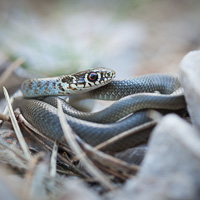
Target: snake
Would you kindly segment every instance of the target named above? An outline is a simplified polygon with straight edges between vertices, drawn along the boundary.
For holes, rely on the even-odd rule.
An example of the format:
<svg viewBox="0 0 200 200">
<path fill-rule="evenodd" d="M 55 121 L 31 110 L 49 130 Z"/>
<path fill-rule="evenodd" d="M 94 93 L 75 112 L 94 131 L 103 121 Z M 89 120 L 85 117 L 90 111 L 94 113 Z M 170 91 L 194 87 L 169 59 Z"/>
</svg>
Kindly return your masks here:
<svg viewBox="0 0 200 200">
<path fill-rule="evenodd" d="M 13 108 L 19 108 L 22 114 L 29 123 L 46 136 L 61 143 L 65 143 L 65 140 L 58 115 L 57 102 L 60 101 L 66 120 L 76 134 L 90 145 L 95 146 L 125 131 L 151 121 L 147 111 L 149 109 L 156 109 L 177 110 L 185 108 L 186 104 L 182 88 L 178 78 L 174 76 L 166 74 L 149 74 L 122 80 L 115 80 L 115 71 L 108 68 L 102 67 L 83 71 L 70 75 L 64 75 L 57 77 L 30 79 L 24 81 L 21 86 L 23 97 L 14 99 Z M 107 100 L 111 100 L 115 101 L 112 105 L 98 112 L 83 112 L 76 109 L 64 100 L 61 96 L 72 96 L 74 95 L 80 96 L 80 98 L 85 98 Z M 146 142 L 149 136 L 150 130 L 146 130 L 125 138 L 107 147 L 106 151 L 117 152 Z"/>
</svg>

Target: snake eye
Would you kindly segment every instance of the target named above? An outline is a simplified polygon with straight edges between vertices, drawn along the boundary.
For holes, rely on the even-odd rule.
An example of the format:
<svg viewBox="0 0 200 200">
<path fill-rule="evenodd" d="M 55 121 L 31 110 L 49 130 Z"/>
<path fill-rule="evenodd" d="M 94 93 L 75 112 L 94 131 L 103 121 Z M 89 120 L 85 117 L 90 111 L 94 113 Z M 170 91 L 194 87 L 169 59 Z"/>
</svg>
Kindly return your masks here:
<svg viewBox="0 0 200 200">
<path fill-rule="evenodd" d="M 98 74 L 93 72 L 92 72 L 88 74 L 88 80 L 92 82 L 95 82 L 98 78 Z"/>
</svg>

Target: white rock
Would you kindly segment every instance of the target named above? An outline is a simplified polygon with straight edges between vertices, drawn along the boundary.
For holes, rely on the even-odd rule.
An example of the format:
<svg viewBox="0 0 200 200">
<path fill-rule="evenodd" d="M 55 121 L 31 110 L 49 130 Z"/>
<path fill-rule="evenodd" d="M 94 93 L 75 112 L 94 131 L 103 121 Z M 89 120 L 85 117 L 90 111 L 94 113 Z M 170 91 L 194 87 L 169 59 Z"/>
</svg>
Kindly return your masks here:
<svg viewBox="0 0 200 200">
<path fill-rule="evenodd" d="M 123 199 L 148 200 L 160 199 L 165 200 L 171 199 L 182 200 L 199 200 L 200 182 L 200 136 L 196 129 L 175 114 L 171 114 L 164 117 L 154 130 L 149 143 L 149 148 L 142 164 L 140 171 L 137 176 L 129 180 L 121 191 L 114 196 L 115 200 Z"/>
<path fill-rule="evenodd" d="M 142 177 L 150 175 L 161 177 L 167 176 L 172 173 L 174 174 L 178 172 L 178 173 L 182 172 L 185 174 L 191 175 L 193 177 L 200 183 L 200 136 L 196 129 L 175 114 L 166 115 L 153 131 L 152 136 L 149 143 L 149 149 L 145 158 L 138 177 Z"/>
<path fill-rule="evenodd" d="M 200 129 L 200 81 L 200 51 L 194 51 L 189 53 L 183 58 L 183 59 L 180 65 L 180 80 L 184 90 L 186 101 L 188 105 L 188 110 L 191 117 L 191 120 L 194 125 L 198 127 L 199 131 Z"/>
</svg>

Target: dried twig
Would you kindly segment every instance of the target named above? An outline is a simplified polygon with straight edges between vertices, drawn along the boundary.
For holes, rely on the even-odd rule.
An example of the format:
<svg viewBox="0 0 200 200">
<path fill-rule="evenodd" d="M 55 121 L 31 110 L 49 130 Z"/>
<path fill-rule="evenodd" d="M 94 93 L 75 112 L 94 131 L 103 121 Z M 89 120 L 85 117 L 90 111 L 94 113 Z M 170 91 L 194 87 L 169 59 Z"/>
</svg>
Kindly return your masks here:
<svg viewBox="0 0 200 200">
<path fill-rule="evenodd" d="M 18 125 L 16 118 L 15 118 L 13 110 L 10 102 L 8 93 L 5 87 L 3 87 L 3 89 L 6 101 L 7 101 L 7 105 L 8 107 L 11 120 L 12 124 L 18 139 L 22 149 L 23 150 L 25 155 L 28 160 L 29 160 L 31 156 L 27 145 L 25 141 Z"/>
<path fill-rule="evenodd" d="M 19 122 L 23 127 L 27 131 L 33 136 L 34 136 L 36 140 L 41 143 L 41 141 L 43 146 L 44 144 L 44 143 L 36 137 L 35 133 L 43 138 L 43 139 L 51 142 L 54 143 L 54 140 L 50 139 L 52 138 L 49 138 L 43 134 L 34 127 L 24 118 L 19 109 L 16 109 L 15 112 L 17 118 Z M 72 151 L 66 146 L 68 145 L 59 144 L 59 148 L 61 146 L 63 149 L 64 150 L 68 153 L 73 155 Z M 31 132 L 32 130 L 34 133 L 34 134 Z M 50 150 L 51 152 L 51 149 Z"/>
<path fill-rule="evenodd" d="M 6 106 L 2 114 L 1 113 L 2 117 L 0 120 L 0 128 L 2 126 L 4 121 L 10 121 L 10 119 L 9 115 L 8 117 L 7 115 L 9 111 L 8 110 L 8 106 Z M 14 99 L 13 98 L 12 96 L 10 99 L 10 103 L 12 104 Z M 6 120 L 7 118 L 8 120 Z M 6 116 L 7 116 L 7 117 L 6 118 Z M 8 118 L 9 118 L 9 119 L 8 119 Z"/>
<path fill-rule="evenodd" d="M 157 120 L 153 120 L 155 121 L 148 122 L 139 126 L 133 128 L 123 132 L 118 135 L 115 136 L 100 144 L 96 146 L 95 145 L 95 149 L 99 150 L 109 146 L 110 145 L 126 137 L 133 135 L 137 133 L 153 127 L 157 124 L 158 121 Z"/>
<path fill-rule="evenodd" d="M 112 174 L 117 177 L 122 178 L 120 177 L 127 178 L 136 174 L 139 168 L 138 165 L 130 164 L 126 162 L 112 156 L 100 151 L 96 150 L 95 148 L 84 142 L 78 137 L 77 136 L 77 141 L 86 154 L 93 160 L 95 164 L 105 171 L 106 171 L 111 174 Z"/>
<path fill-rule="evenodd" d="M 29 124 L 19 111 L 19 109 L 16 114 L 18 115 L 18 118 L 23 128 L 28 132 L 40 143 L 47 149 L 50 151 L 52 151 L 52 148 L 46 144 L 46 143 L 36 137 L 38 136 L 34 134 L 29 130 L 35 131 L 33 132 L 39 135 L 45 139 L 45 140 L 53 142 L 55 142 L 49 138 L 48 138 L 41 133 L 30 124 Z M 59 160 L 63 162 L 62 165 L 63 165 L 69 170 L 75 173 L 74 175 L 79 175 L 79 176 L 84 178 L 88 178 L 88 175 L 84 173 L 74 166 L 69 160 L 62 156 L 63 155 L 58 154 L 57 156 Z M 75 154 L 67 147 L 63 145 L 61 145 L 61 148 L 65 151 L 73 155 Z M 60 144 L 59 145 L 60 147 Z"/>
<path fill-rule="evenodd" d="M 66 120 L 63 113 L 61 104 L 58 100 L 58 113 L 61 124 L 62 130 L 63 128 L 64 135 L 66 138 L 66 139 L 70 146 L 78 156 L 82 154 L 83 154 L 83 152 L 80 147 L 77 143 L 75 139 L 73 131 L 66 121 Z M 97 179 L 98 182 L 107 190 L 115 190 L 116 188 L 104 174 L 98 169 L 95 166 L 90 160 L 88 157 L 84 156 L 80 158 L 85 167 L 89 174 L 90 174 Z"/>
<path fill-rule="evenodd" d="M 58 147 L 55 141 L 54 145 L 51 158 L 50 167 L 50 175 L 51 177 L 55 177 L 56 173 L 56 165 L 57 155 Z"/>
</svg>

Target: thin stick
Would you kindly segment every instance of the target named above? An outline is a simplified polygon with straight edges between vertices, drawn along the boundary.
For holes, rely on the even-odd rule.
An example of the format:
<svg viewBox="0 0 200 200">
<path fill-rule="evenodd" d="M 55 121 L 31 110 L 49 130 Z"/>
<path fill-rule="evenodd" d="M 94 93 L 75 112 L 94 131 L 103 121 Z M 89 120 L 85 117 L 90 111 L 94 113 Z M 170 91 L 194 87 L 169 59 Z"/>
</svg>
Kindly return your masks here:
<svg viewBox="0 0 200 200">
<path fill-rule="evenodd" d="M 21 124 L 26 131 L 30 133 L 33 137 L 47 149 L 50 151 L 52 151 L 52 148 L 50 147 L 44 142 L 37 137 L 37 135 L 33 134 L 31 131 L 31 130 L 42 137 L 48 141 L 55 142 L 49 138 L 45 137 L 43 137 L 45 135 L 43 135 L 36 129 L 29 124 L 22 115 L 18 112 L 17 114 L 19 115 L 18 117 L 21 123 Z M 84 173 L 77 168 L 67 159 L 59 154 L 56 156 L 63 162 L 62 164 L 67 168 L 76 174 L 77 174 L 82 177 L 87 178 L 88 178 L 88 175 Z M 64 145 L 60 146 L 67 152 L 68 152 L 73 155 L 74 155 L 70 149 L 65 147 Z"/>
<path fill-rule="evenodd" d="M 64 135 L 71 148 L 72 148 L 77 155 L 82 155 L 83 153 L 83 152 L 80 147 L 77 143 L 73 134 L 73 131 L 66 121 L 62 108 L 60 101 L 58 101 L 58 113 L 62 129 L 63 129 Z M 82 158 L 81 156 L 81 160 L 89 174 L 90 174 L 97 179 L 106 190 L 115 190 L 116 188 L 110 181 L 100 170 L 96 168 L 89 158 L 87 156 L 83 156 Z"/>
<path fill-rule="evenodd" d="M 124 138 L 128 136 L 130 136 L 137 133 L 138 132 L 139 132 L 152 127 L 156 125 L 158 121 L 157 120 L 153 120 L 155 121 L 148 122 L 139 126 L 133 128 L 123 132 L 118 135 L 115 136 L 102 143 L 101 143 L 98 145 L 94 147 L 97 150 L 103 149 L 104 148 Z"/>
<path fill-rule="evenodd" d="M 10 117 L 6 114 L 8 114 L 8 107 L 6 104 L 6 106 L 2 114 L 1 113 L 2 117 L 1 115 L 2 118 L 0 120 L 0 127 L 3 125 L 4 121 L 9 121 L 10 122 Z M 10 103 L 12 104 L 14 99 L 12 96 L 10 99 Z M 9 119 L 7 120 L 6 120 L 8 116 Z M 6 116 L 7 116 L 7 117 L 6 118 Z"/>
<path fill-rule="evenodd" d="M 133 164 L 129 164 L 126 162 L 116 158 L 110 155 L 95 149 L 91 146 L 83 141 L 77 136 L 76 135 L 76 139 L 81 148 L 83 149 L 86 155 L 90 157 L 91 160 L 93 160 L 93 162 L 102 168 L 104 168 L 104 171 L 108 171 L 105 169 L 109 169 L 117 173 L 121 172 L 120 174 L 125 177 L 130 177 L 130 175 L 132 175 L 136 174 L 139 168 L 138 165 Z M 111 173 L 112 174 L 114 175 L 115 174 Z M 84 154 L 83 156 L 85 156 Z"/>
<path fill-rule="evenodd" d="M 15 112 L 18 116 L 18 118 L 23 127 L 26 128 L 27 132 L 28 130 L 31 131 L 30 130 L 42 137 L 44 139 L 48 141 L 52 141 L 50 142 L 54 143 L 54 140 L 50 139 L 52 138 L 49 138 L 40 132 L 27 121 L 20 112 L 21 111 L 17 110 Z M 59 146 L 60 146 L 67 152 L 73 155 L 72 151 L 65 145 L 65 147 L 63 144 L 59 144 Z M 34 135 L 36 139 L 40 142 L 40 140 L 38 140 L 36 136 L 30 132 L 28 132 L 33 135 Z"/>
<path fill-rule="evenodd" d="M 5 87 L 3 87 L 3 90 L 9 111 L 10 116 L 12 124 L 18 139 L 22 149 L 23 150 L 25 155 L 28 160 L 30 160 L 31 156 L 27 145 L 25 141 L 18 125 L 16 118 L 15 118 L 13 110 L 10 102 L 8 93 Z"/>
<path fill-rule="evenodd" d="M 58 147 L 55 141 L 54 144 L 51 158 L 50 167 L 50 175 L 51 177 L 55 177 L 56 173 L 56 163 L 57 157 Z"/>
</svg>

